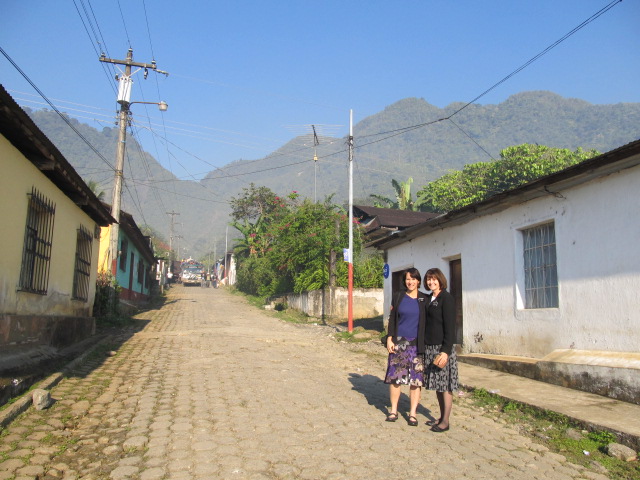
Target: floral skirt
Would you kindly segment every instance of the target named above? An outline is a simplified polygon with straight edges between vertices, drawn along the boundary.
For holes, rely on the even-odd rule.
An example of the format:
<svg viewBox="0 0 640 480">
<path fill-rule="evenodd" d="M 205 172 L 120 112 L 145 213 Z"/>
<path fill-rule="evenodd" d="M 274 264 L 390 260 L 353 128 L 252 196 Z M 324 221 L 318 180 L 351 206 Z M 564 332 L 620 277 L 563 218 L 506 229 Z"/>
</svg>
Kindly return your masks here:
<svg viewBox="0 0 640 480">
<path fill-rule="evenodd" d="M 423 355 L 418 353 L 415 338 L 398 337 L 395 341 L 396 347 L 396 352 L 389 354 L 387 369 L 384 382 L 388 384 L 393 384 L 417 386 L 423 386 L 424 378 L 424 362 Z"/>
<path fill-rule="evenodd" d="M 458 367 L 456 353 L 454 349 L 449 357 L 447 364 L 441 369 L 432 364 L 434 358 L 440 351 L 441 345 L 427 345 L 425 348 L 425 362 L 424 385 L 426 389 L 441 392 L 450 392 L 459 389 Z"/>
</svg>

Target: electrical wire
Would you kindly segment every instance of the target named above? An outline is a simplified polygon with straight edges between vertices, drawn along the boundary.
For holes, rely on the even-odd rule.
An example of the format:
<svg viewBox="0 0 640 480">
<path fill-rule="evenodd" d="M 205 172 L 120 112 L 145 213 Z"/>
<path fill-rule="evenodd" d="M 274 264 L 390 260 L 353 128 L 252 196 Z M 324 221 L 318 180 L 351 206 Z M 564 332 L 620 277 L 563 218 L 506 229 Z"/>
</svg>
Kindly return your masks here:
<svg viewBox="0 0 640 480">
<path fill-rule="evenodd" d="M 142 1 L 144 13 L 147 30 L 147 35 L 149 39 L 150 47 L 152 55 L 152 59 L 155 60 L 155 56 L 153 47 L 153 43 L 152 43 L 150 30 L 148 17 L 145 0 Z"/>
<path fill-rule="evenodd" d="M 100 40 L 90 19 L 86 8 L 83 2 L 82 5 L 89 24 L 93 33 L 93 38 L 92 38 L 84 18 L 78 7 L 75 0 L 73 0 L 74 5 L 86 32 L 88 36 L 92 47 L 96 53 L 96 56 L 99 57 L 100 53 L 96 47 L 94 46 L 94 40 L 99 47 L 101 45 Z M 109 66 L 104 64 L 103 62 L 100 62 L 104 73 L 108 80 L 111 76 L 109 70 Z M 115 87 L 112 82 L 109 81 L 109 84 L 114 93 L 118 93 Z M 102 35 L 96 20 L 96 27 L 100 33 L 100 37 Z M 95 20 L 95 14 L 94 17 Z"/>
<path fill-rule="evenodd" d="M 82 134 L 57 108 L 35 84 L 22 70 L 5 51 L 1 46 L 0 51 L 5 57 L 23 77 L 42 97 L 51 107 L 65 122 L 91 149 L 97 156 L 115 172 L 115 168 Z"/>
<path fill-rule="evenodd" d="M 132 48 L 132 44 L 129 36 L 125 19 L 122 9 L 120 1 L 121 0 L 117 0 L 119 10 L 123 25 L 123 26 L 129 47 L 130 48 Z"/>
<path fill-rule="evenodd" d="M 485 149 L 473 138 L 463 129 L 450 118 L 449 117 L 449 122 L 453 124 L 455 126 L 466 136 L 479 148 L 485 153 L 488 155 L 491 160 L 495 160 L 491 154 Z"/>
<path fill-rule="evenodd" d="M 527 67 L 584 27 L 598 18 L 623 0 L 614 0 L 572 30 L 537 54 L 522 65 L 454 112 L 448 116 L 431 121 L 387 131 L 370 134 L 359 137 L 361 139 L 385 135 L 385 137 L 364 143 L 360 143 L 354 147 L 358 149 L 366 146 L 387 140 L 394 137 L 411 131 L 417 129 L 447 120 L 451 122 L 491 158 L 491 155 L 481 146 L 456 123 L 451 119 L 456 115 L 472 104 Z M 309 159 L 305 161 L 238 174 L 231 175 L 227 173 L 226 177 L 238 177 L 297 165 L 309 162 Z M 259 159 L 251 162 L 263 161 L 277 156 L 286 155 L 290 155 L 305 149 L 300 149 L 292 152 L 270 155 L 263 159 Z M 343 150 L 320 157 L 325 158 L 343 153 L 347 150 Z M 148 33 L 149 27 L 146 9 L 146 5 L 143 0 Z M 119 0 L 118 3 L 124 24 L 124 18 Z M 221 169 L 201 159 L 200 160 L 220 170 Z M 153 52 L 153 46 L 149 33 L 149 40 Z M 130 45 L 131 43 L 127 31 L 127 37 Z M 208 83 L 212 82 L 199 79 L 194 80 L 204 81 Z M 166 139 L 166 125 L 165 128 L 165 141 Z"/>
<path fill-rule="evenodd" d="M 554 42 L 522 65 L 490 87 L 463 106 L 450 115 L 447 119 L 451 118 L 469 106 L 524 69 L 533 63 L 554 48 L 587 25 L 595 20 L 615 6 L 617 4 L 622 2 L 622 0 L 614 0 L 577 26 L 562 37 Z"/>
<path fill-rule="evenodd" d="M 450 119 L 477 101 L 527 67 L 584 27 L 598 18 L 623 0 L 614 0 L 585 20 L 566 34 L 548 46 L 540 52 L 513 71 L 457 110 L 445 117 L 429 122 L 422 123 L 384 132 L 363 136 L 358 138 L 365 138 L 373 136 L 392 134 L 384 138 L 358 146 L 360 147 L 380 142 L 404 133 L 436 123 Z"/>
</svg>

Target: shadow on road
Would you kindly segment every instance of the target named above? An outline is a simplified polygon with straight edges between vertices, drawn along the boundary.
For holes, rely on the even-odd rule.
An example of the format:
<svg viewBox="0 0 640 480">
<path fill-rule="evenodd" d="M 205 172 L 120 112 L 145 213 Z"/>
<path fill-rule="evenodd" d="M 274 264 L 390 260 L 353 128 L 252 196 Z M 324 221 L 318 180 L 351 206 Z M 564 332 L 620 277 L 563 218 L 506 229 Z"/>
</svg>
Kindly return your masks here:
<svg viewBox="0 0 640 480">
<path fill-rule="evenodd" d="M 368 374 L 362 375 L 355 373 L 349 373 L 349 380 L 352 384 L 354 390 L 362 394 L 366 399 L 369 405 L 373 406 L 379 410 L 386 416 L 389 412 L 389 389 L 388 385 L 384 383 L 382 379 L 376 376 Z M 403 391 L 401 395 L 398 407 L 399 412 L 406 418 L 410 407 L 409 400 L 409 396 Z M 431 420 L 436 420 L 429 409 L 420 404 L 417 410 L 418 415 L 424 416 Z M 428 391 L 423 391 L 423 395 L 433 393 Z M 406 387 L 402 389 L 408 391 L 410 387 Z"/>
</svg>

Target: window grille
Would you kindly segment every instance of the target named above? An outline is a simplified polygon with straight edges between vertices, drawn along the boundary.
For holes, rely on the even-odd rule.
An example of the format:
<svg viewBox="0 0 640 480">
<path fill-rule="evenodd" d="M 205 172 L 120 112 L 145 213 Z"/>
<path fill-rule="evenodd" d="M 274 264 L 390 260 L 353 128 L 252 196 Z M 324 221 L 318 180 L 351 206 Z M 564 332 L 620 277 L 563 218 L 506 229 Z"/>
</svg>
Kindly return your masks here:
<svg viewBox="0 0 640 480">
<path fill-rule="evenodd" d="M 555 230 L 553 222 L 529 229 L 523 230 L 524 263 L 525 283 L 525 308 L 529 309 L 544 308 L 557 308 L 559 304 Z"/>
<path fill-rule="evenodd" d="M 18 290 L 44 295 L 47 293 L 55 213 L 55 204 L 48 200 L 33 187 L 31 193 L 27 194 L 29 199 L 25 231 L 21 269 Z"/>
<path fill-rule="evenodd" d="M 85 227 L 81 225 L 77 232 L 76 254 L 72 298 L 80 300 L 87 301 L 89 296 L 89 292 L 91 269 L 92 245 L 92 235 Z"/>
<path fill-rule="evenodd" d="M 121 245 L 120 258 L 119 266 L 120 270 L 125 271 L 126 271 L 127 265 L 128 242 L 126 239 L 122 239 Z"/>
</svg>

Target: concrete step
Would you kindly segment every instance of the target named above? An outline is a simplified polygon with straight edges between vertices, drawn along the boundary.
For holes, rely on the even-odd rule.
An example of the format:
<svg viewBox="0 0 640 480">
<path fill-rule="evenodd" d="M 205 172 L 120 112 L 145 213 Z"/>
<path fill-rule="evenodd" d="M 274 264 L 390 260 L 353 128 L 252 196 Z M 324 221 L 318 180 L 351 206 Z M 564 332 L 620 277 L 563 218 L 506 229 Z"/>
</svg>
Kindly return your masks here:
<svg viewBox="0 0 640 480">
<path fill-rule="evenodd" d="M 640 352 L 618 352 L 587 350 L 558 349 L 541 359 L 536 358 L 475 353 L 458 355 L 459 361 L 469 364 L 552 384 L 596 394 L 615 399 L 640 405 Z"/>
</svg>

